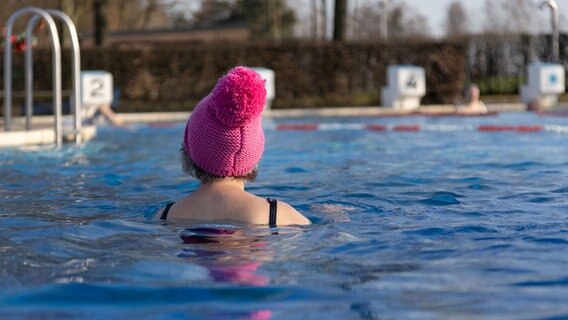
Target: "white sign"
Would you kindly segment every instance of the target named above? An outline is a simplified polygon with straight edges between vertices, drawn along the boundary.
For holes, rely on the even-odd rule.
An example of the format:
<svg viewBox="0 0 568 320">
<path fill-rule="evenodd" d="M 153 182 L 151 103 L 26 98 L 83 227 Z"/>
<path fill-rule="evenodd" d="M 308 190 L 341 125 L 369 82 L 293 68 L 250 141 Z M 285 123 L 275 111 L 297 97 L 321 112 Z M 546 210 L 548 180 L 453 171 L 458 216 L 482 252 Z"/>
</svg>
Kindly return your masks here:
<svg viewBox="0 0 568 320">
<path fill-rule="evenodd" d="M 562 65 L 547 64 L 543 64 L 538 71 L 540 79 L 540 87 L 542 92 L 548 94 L 559 94 L 564 93 L 565 89 L 565 71 Z"/>
<path fill-rule="evenodd" d="M 390 77 L 395 79 L 398 83 L 399 92 L 403 95 L 422 96 L 426 93 L 425 74 L 424 69 L 420 67 L 410 66 L 398 66 L 388 71 L 395 73 Z"/>
<path fill-rule="evenodd" d="M 113 78 L 111 73 L 103 71 L 83 71 L 81 74 L 81 90 L 82 104 L 86 106 L 91 106 L 107 104 L 111 104 L 113 100 Z"/>
</svg>

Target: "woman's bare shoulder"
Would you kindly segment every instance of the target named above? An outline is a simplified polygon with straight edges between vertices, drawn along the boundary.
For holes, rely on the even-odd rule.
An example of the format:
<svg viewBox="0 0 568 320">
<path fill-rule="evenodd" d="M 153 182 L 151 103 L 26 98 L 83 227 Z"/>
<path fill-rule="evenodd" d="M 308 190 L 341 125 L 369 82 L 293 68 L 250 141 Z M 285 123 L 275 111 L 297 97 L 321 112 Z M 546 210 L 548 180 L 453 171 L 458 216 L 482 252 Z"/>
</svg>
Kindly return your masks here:
<svg viewBox="0 0 568 320">
<path fill-rule="evenodd" d="M 311 224 L 311 221 L 286 202 L 278 201 L 277 204 L 277 225 L 307 225 Z"/>
</svg>

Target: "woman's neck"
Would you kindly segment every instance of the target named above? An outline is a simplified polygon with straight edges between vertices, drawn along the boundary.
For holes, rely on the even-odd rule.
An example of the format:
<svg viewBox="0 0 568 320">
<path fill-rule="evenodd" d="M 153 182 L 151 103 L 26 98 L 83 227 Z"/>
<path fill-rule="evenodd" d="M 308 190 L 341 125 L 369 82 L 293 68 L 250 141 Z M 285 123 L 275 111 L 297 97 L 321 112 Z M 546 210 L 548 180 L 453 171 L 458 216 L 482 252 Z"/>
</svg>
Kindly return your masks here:
<svg viewBox="0 0 568 320">
<path fill-rule="evenodd" d="M 199 188 L 199 189 L 204 190 L 208 190 L 225 189 L 227 188 L 243 190 L 245 189 L 245 179 L 223 178 L 223 179 L 219 179 L 206 183 L 201 184 Z"/>
</svg>

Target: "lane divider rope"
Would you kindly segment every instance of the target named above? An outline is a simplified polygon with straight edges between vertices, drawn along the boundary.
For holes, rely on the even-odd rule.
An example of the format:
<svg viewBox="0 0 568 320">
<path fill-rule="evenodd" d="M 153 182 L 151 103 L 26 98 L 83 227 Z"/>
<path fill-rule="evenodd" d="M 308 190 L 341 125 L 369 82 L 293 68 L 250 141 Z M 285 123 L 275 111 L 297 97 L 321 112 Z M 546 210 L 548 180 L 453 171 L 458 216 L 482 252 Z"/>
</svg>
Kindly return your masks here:
<svg viewBox="0 0 568 320">
<path fill-rule="evenodd" d="M 403 124 L 385 125 L 381 124 L 343 123 L 283 123 L 272 127 L 279 131 L 327 131 L 350 130 L 362 130 L 378 132 L 419 132 L 424 131 L 437 132 L 475 131 L 488 133 L 509 132 L 527 133 L 546 132 L 550 132 L 564 134 L 568 134 L 568 125 L 495 125 L 491 124 L 477 125 L 446 125 L 442 124 L 434 125 Z"/>
</svg>

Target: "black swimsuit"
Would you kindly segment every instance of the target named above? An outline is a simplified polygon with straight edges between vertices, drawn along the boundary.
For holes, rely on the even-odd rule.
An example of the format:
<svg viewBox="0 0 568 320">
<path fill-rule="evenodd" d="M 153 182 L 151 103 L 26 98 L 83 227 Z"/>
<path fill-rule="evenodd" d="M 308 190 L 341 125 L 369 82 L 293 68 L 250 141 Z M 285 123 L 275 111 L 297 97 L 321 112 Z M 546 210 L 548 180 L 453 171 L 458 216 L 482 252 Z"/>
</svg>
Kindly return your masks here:
<svg viewBox="0 0 568 320">
<path fill-rule="evenodd" d="M 274 229 L 277 225 L 276 220 L 277 222 L 277 200 L 269 198 L 267 198 L 267 202 L 268 201 L 270 206 L 269 215 L 269 227 Z M 160 217 L 161 220 L 166 220 L 170 209 L 175 203 L 176 202 L 171 202 L 166 205 Z"/>
</svg>

